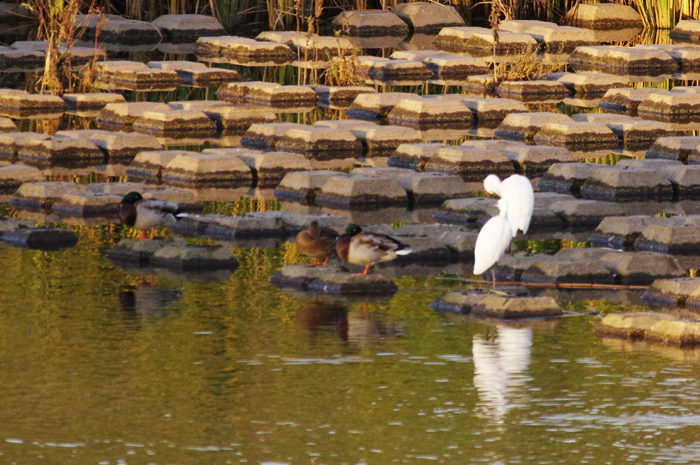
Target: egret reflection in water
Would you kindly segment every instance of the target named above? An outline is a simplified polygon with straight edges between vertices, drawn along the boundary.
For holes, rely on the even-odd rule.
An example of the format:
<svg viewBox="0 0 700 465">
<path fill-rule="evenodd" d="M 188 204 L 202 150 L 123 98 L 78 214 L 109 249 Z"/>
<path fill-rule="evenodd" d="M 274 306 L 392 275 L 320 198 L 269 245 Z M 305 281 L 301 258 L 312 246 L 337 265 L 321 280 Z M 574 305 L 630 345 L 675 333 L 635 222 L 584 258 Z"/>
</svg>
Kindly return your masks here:
<svg viewBox="0 0 700 465">
<path fill-rule="evenodd" d="M 509 409 L 515 405 L 513 399 L 517 392 L 530 378 L 527 373 L 531 359 L 532 332 L 531 328 L 512 328 L 504 326 L 497 326 L 497 335 L 494 339 L 484 338 L 479 335 L 474 335 L 472 348 L 475 371 L 474 383 L 480 399 L 479 408 L 487 417 L 498 423 L 502 423 Z"/>
</svg>

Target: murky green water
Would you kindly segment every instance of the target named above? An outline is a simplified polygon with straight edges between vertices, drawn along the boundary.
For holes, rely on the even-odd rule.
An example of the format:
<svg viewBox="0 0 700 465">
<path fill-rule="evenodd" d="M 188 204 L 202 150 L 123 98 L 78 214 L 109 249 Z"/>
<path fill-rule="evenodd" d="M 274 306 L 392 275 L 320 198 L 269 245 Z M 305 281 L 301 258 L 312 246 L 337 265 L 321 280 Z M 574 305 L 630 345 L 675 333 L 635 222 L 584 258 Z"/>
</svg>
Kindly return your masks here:
<svg viewBox="0 0 700 465">
<path fill-rule="evenodd" d="M 289 245 L 275 250 L 235 249 L 242 266 L 226 280 L 195 282 L 165 275 L 142 279 L 111 264 L 104 255 L 120 233 L 119 229 L 79 228 L 80 242 L 72 251 L 46 252 L 0 247 L 0 328 L 0 463 L 207 464 L 277 462 L 298 464 L 415 463 L 697 463 L 700 458 L 700 404 L 698 372 L 700 353 L 639 343 L 599 340 L 593 332 L 598 316 L 571 315 L 555 320 L 508 324 L 469 321 L 433 312 L 428 304 L 443 291 L 431 289 L 449 282 L 431 277 L 398 279 L 401 290 L 387 303 L 341 303 L 289 296 L 269 285 L 268 278 L 277 268 L 296 259 Z M 610 312 L 630 308 L 629 304 L 585 303 Z"/>
</svg>

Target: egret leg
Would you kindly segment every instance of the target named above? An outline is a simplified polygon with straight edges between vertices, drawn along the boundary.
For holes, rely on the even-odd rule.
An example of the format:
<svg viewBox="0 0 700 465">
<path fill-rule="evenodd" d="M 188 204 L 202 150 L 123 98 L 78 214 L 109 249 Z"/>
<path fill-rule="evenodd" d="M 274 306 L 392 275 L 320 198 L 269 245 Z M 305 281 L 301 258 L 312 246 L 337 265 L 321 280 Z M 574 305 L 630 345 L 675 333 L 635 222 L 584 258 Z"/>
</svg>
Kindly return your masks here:
<svg viewBox="0 0 700 465">
<path fill-rule="evenodd" d="M 491 273 L 492 271 L 492 276 L 493 288 L 495 291 L 496 287 L 495 272 L 492 268 Z"/>
</svg>

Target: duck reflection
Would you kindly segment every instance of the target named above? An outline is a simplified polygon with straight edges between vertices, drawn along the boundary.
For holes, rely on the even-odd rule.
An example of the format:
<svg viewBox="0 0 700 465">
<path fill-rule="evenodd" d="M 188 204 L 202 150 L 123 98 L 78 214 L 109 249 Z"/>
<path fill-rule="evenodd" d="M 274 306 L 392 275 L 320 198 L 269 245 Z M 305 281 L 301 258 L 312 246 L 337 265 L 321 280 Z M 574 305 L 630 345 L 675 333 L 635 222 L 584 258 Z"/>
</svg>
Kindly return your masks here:
<svg viewBox="0 0 700 465">
<path fill-rule="evenodd" d="M 491 335 L 487 333 L 486 339 L 476 334 L 473 339 L 473 358 L 475 369 L 474 383 L 480 399 L 479 409 L 483 414 L 497 423 L 501 424 L 508 410 L 514 406 L 513 399 L 517 392 L 529 379 L 527 372 L 531 361 L 532 332 L 531 328 L 512 328 L 498 325 L 496 334 Z"/>
<path fill-rule="evenodd" d="M 343 341 L 348 341 L 348 323 L 347 314 L 348 310 L 346 306 L 338 302 L 318 300 L 314 299 L 309 302 L 297 312 L 297 323 L 300 327 L 309 331 L 312 339 L 319 335 L 331 332 Z"/>
<path fill-rule="evenodd" d="M 353 312 L 348 315 L 348 341 L 353 345 L 360 347 L 366 347 L 379 344 L 388 339 L 395 339 L 407 335 L 407 329 L 404 322 L 387 320 L 380 315 L 366 311 L 360 312 Z"/>
<path fill-rule="evenodd" d="M 136 284 L 125 286 L 119 293 L 119 300 L 121 309 L 124 313 L 125 317 L 133 317 L 134 319 L 145 316 L 150 317 L 160 317 L 168 315 L 173 312 L 176 302 L 180 299 L 181 295 L 180 290 L 158 286 L 148 282 L 142 281 Z"/>
<path fill-rule="evenodd" d="M 360 348 L 378 344 L 385 340 L 401 337 L 407 333 L 405 326 L 401 322 L 390 321 L 375 313 L 364 311 L 349 311 L 348 304 L 341 301 L 315 299 L 306 303 L 297 313 L 297 323 L 299 327 L 308 330 L 312 340 L 324 335 L 333 334 L 339 339 L 351 346 Z"/>
</svg>

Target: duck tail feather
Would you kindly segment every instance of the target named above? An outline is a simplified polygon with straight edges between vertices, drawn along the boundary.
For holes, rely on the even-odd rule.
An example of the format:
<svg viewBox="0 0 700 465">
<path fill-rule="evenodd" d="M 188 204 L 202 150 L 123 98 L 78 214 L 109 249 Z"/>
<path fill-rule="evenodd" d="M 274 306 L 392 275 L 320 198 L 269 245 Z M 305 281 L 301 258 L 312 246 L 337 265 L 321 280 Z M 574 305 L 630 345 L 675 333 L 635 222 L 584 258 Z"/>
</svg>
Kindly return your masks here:
<svg viewBox="0 0 700 465">
<path fill-rule="evenodd" d="M 412 253 L 412 249 L 407 248 L 405 249 L 397 250 L 395 253 L 398 255 L 407 255 L 411 253 Z"/>
</svg>

